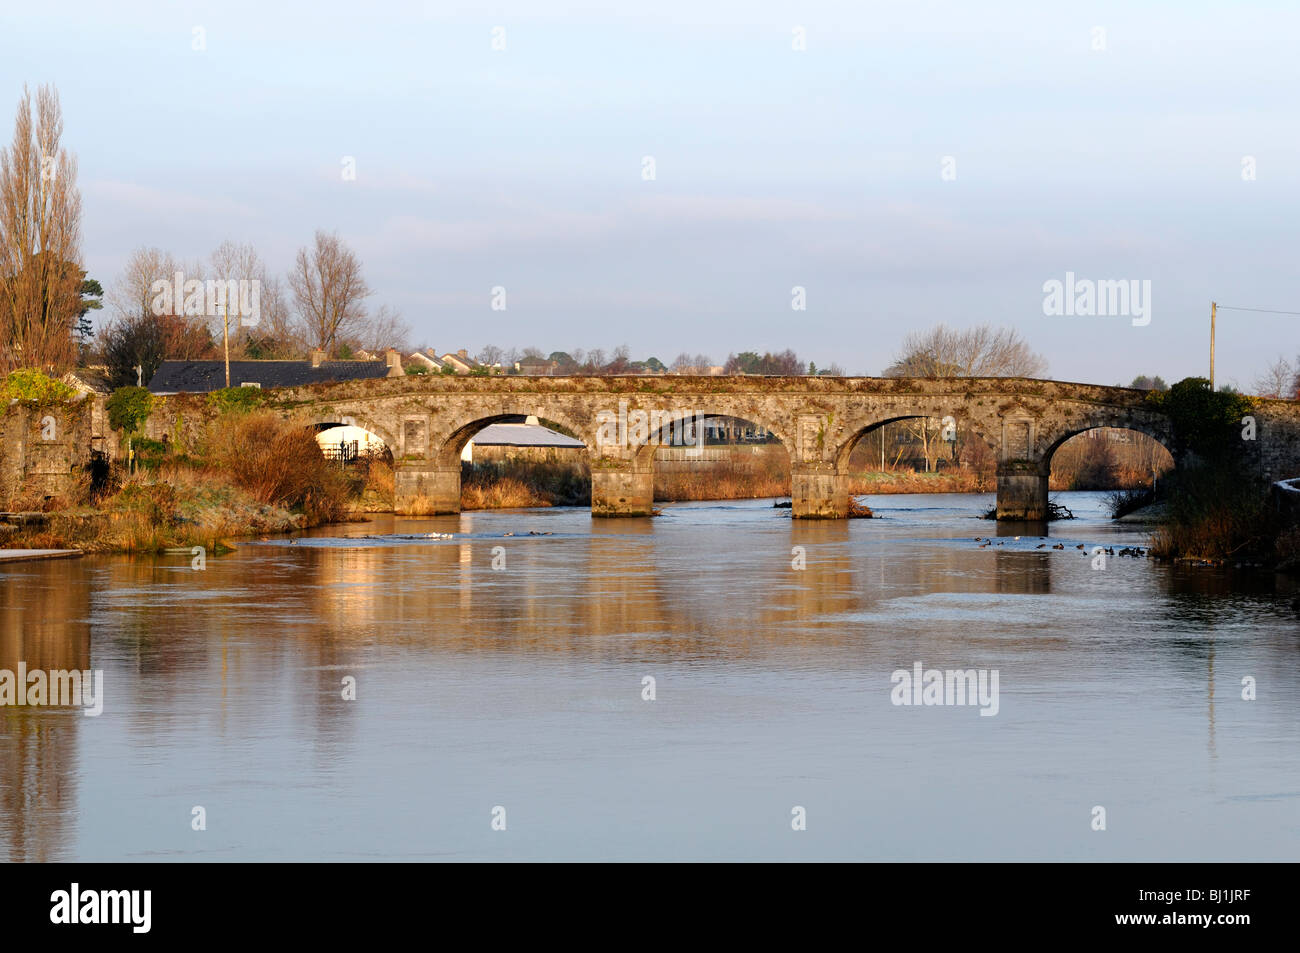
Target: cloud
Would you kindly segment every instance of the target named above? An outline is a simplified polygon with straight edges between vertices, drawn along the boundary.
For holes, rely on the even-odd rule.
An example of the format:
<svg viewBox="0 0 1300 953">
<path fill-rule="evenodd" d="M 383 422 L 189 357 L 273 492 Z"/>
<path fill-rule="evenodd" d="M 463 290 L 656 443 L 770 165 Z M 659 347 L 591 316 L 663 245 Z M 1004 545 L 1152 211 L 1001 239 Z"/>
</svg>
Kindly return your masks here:
<svg viewBox="0 0 1300 953">
<path fill-rule="evenodd" d="M 127 182 L 112 180 L 93 180 L 82 186 L 83 195 L 93 202 L 107 204 L 110 215 L 118 208 L 136 219 L 152 217 L 171 222 L 183 219 L 215 220 L 234 217 L 254 218 L 259 214 L 252 206 L 223 197 L 210 198 L 180 191 L 168 190 Z"/>
</svg>

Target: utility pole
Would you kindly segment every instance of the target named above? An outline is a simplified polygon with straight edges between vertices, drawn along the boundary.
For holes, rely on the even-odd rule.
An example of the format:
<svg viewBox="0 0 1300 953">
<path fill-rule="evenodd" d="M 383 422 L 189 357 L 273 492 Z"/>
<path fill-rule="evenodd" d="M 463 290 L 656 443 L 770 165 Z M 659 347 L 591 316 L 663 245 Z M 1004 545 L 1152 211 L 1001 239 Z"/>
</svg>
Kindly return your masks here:
<svg viewBox="0 0 1300 953">
<path fill-rule="evenodd" d="M 223 342 L 225 366 L 225 385 L 227 389 L 231 386 L 230 377 L 230 363 L 229 358 L 228 335 L 229 326 L 228 317 L 228 308 L 227 303 L 223 300 L 222 304 L 223 312 Z"/>
<path fill-rule="evenodd" d="M 1215 367 L 1215 331 L 1217 308 L 1217 302 L 1212 301 L 1211 314 L 1210 343 L 1210 377 L 1211 391 L 1214 391 Z"/>
</svg>

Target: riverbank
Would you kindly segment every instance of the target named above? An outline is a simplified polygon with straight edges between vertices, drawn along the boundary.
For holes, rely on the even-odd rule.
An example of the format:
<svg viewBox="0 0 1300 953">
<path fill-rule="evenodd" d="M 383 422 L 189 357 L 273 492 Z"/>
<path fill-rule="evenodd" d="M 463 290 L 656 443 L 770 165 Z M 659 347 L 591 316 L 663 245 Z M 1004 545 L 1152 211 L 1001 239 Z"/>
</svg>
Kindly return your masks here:
<svg viewBox="0 0 1300 953">
<path fill-rule="evenodd" d="M 137 438 L 133 441 L 134 469 L 114 466 L 97 475 L 83 472 L 60 497 L 45 497 L 23 488 L 11 488 L 2 502 L 4 511 L 17 515 L 3 521 L 0 544 L 13 548 L 46 549 L 74 548 L 89 552 L 159 552 L 170 548 L 200 546 L 216 552 L 233 539 L 292 532 L 353 519 L 367 490 L 365 473 L 344 471 L 323 458 L 313 433 L 266 413 L 238 412 L 221 415 L 192 440 L 176 440 L 166 445 Z"/>
<path fill-rule="evenodd" d="M 239 538 L 291 533 L 351 518 L 348 513 L 295 511 L 284 505 L 262 502 L 245 490 L 209 476 L 201 482 L 175 473 L 154 479 L 155 474 L 136 474 L 121 489 L 102 498 L 98 503 L 44 512 L 37 511 L 12 514 L 0 528 L 0 545 L 11 548 L 38 549 L 76 549 L 89 553 L 156 553 L 172 548 L 202 546 L 210 552 L 220 551 Z"/>
</svg>

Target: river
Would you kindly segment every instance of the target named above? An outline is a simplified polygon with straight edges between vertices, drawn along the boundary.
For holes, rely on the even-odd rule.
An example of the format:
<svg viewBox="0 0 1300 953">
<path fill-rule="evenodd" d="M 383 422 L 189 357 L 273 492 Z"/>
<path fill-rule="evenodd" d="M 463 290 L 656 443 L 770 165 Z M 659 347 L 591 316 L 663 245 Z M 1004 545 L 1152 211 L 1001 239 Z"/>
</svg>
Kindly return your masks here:
<svg viewBox="0 0 1300 953">
<path fill-rule="evenodd" d="M 992 494 L 867 497 L 879 520 L 796 522 L 769 500 L 664 505 L 658 519 L 593 521 L 585 509 L 485 511 L 428 519 L 386 517 L 314 531 L 299 540 L 248 541 L 196 571 L 188 554 L 23 563 L 0 567 L 0 669 L 102 669 L 103 713 L 94 718 L 73 707 L 0 707 L 0 850 L 8 860 L 801 860 L 1293 860 L 1300 852 L 1300 631 L 1295 582 L 1244 571 L 1173 566 L 1091 550 L 1144 544 L 1144 530 L 1106 521 L 1100 493 L 1059 493 L 1079 519 L 1052 524 L 1048 540 L 977 519 Z M 997 673 L 997 703 L 918 705 L 893 673 L 935 669 Z M 401 538 L 437 531 L 452 539 Z"/>
</svg>

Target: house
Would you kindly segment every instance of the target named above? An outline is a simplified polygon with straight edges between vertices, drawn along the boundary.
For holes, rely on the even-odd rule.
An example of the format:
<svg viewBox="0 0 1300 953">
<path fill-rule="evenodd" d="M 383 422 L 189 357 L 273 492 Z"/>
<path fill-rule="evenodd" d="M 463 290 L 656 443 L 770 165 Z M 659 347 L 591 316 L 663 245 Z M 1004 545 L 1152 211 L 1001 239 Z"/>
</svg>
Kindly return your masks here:
<svg viewBox="0 0 1300 953">
<path fill-rule="evenodd" d="M 472 463 L 504 462 L 508 460 L 523 460 L 531 462 L 564 462 L 579 463 L 585 453 L 585 443 L 541 425 L 536 416 L 528 416 L 523 423 L 501 423 L 491 424 L 481 430 L 466 444 L 461 454 L 462 461 Z"/>
<path fill-rule="evenodd" d="M 411 364 L 418 368 L 424 368 L 427 373 L 440 373 L 445 363 L 439 358 L 433 348 L 426 348 L 425 350 L 412 352 L 409 356 Z"/>
<path fill-rule="evenodd" d="M 777 438 L 766 428 L 746 420 L 732 417 L 720 416 L 708 418 L 704 426 L 705 443 L 709 445 L 728 445 L 772 442 Z"/>
<path fill-rule="evenodd" d="M 521 374 L 532 376 L 553 376 L 559 364 L 555 361 L 540 357 L 526 357 L 515 363 L 516 370 Z"/>
<path fill-rule="evenodd" d="M 671 372 L 679 375 L 702 376 L 722 376 L 725 372 L 724 366 L 720 365 L 686 365 L 678 368 Z"/>
<path fill-rule="evenodd" d="M 78 394 L 91 395 L 110 395 L 114 388 L 110 382 L 108 370 L 106 366 L 91 366 L 73 369 L 61 377 L 62 382 L 72 387 Z"/>
<path fill-rule="evenodd" d="M 468 374 L 478 366 L 477 362 L 468 356 L 466 349 L 461 349 L 454 353 L 443 354 L 440 360 L 443 364 L 451 366 L 455 373 L 463 375 Z"/>
<path fill-rule="evenodd" d="M 262 388 L 292 387 L 339 381 L 403 376 L 401 356 L 390 348 L 385 362 L 352 360 L 342 361 L 327 361 L 323 351 L 313 351 L 310 360 L 230 361 L 230 386 L 252 386 Z M 220 360 L 182 361 L 169 360 L 162 362 L 148 383 L 147 388 L 154 394 L 205 393 L 226 387 L 226 363 Z"/>
</svg>

